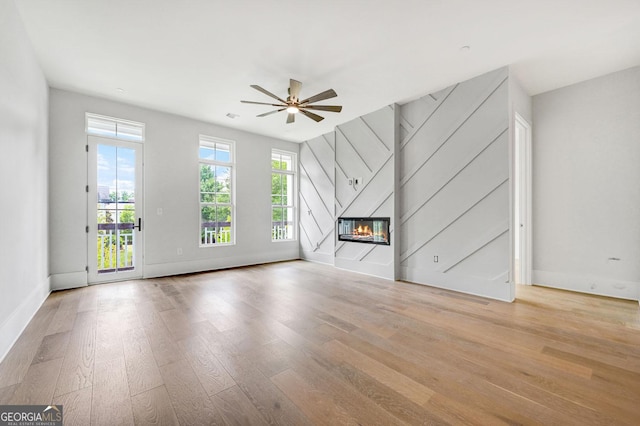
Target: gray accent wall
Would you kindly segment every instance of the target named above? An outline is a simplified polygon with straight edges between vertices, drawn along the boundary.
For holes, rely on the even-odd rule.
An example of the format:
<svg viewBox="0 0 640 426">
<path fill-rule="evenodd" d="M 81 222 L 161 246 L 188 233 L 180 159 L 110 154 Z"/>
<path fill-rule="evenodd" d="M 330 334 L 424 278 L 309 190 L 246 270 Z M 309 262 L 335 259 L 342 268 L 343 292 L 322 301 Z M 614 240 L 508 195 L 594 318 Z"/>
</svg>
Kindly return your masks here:
<svg viewBox="0 0 640 426">
<path fill-rule="evenodd" d="M 391 218 L 390 229 L 390 239 L 394 236 L 396 222 L 395 211 L 395 189 L 396 172 L 394 155 L 396 144 L 396 106 L 389 106 L 338 126 L 335 131 L 336 219 L 340 217 L 387 217 Z M 395 268 L 393 246 L 375 245 L 340 241 L 336 241 L 335 254 L 335 266 L 346 269 L 391 279 L 395 279 Z M 358 184 L 350 184 L 349 180 L 356 178 L 361 179 Z"/>
<path fill-rule="evenodd" d="M 514 300 L 514 287 L 509 276 L 511 254 L 510 127 L 509 69 L 505 67 L 444 89 L 403 105 L 392 105 L 338 126 L 333 140 L 330 134 L 304 143 L 301 148 L 301 254 L 303 258 L 331 263 L 324 246 L 329 242 L 335 245 L 333 262 L 337 267 L 391 279 L 399 279 L 509 301 Z M 391 218 L 391 246 L 379 246 L 337 241 L 326 237 L 336 229 L 335 221 L 340 217 L 387 216 Z M 327 226 L 331 183 L 334 191 L 334 223 L 331 229 Z M 348 182 L 354 177 L 363 179 L 357 187 Z M 333 165 L 330 151 L 327 146 L 334 147 Z M 333 181 L 329 172 L 332 165 L 335 169 Z"/>
<path fill-rule="evenodd" d="M 400 178 L 400 267 L 402 279 L 505 300 L 514 300 L 513 285 L 509 283 L 510 232 L 508 68 L 502 68 L 426 96 L 401 107 Z"/>
<path fill-rule="evenodd" d="M 300 230 L 299 234 L 301 251 L 301 257 L 307 260 L 330 264 L 334 264 L 335 194 L 335 133 L 331 132 L 301 144 L 299 157 L 300 181 L 299 201 L 300 211 Z"/>
</svg>

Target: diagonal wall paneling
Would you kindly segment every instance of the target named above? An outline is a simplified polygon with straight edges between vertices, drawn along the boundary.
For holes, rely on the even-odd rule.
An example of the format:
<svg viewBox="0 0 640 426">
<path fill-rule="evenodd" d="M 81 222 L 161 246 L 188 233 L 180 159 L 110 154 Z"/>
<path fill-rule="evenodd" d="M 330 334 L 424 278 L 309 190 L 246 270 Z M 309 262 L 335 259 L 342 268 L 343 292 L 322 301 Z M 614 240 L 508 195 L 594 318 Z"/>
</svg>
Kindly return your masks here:
<svg viewBox="0 0 640 426">
<path fill-rule="evenodd" d="M 300 219 L 300 242 L 302 258 L 319 262 L 333 264 L 334 255 L 335 199 L 335 134 L 332 132 L 300 144 L 300 189 L 299 193 Z"/>
<path fill-rule="evenodd" d="M 397 225 L 400 233 L 400 270 L 402 279 L 505 300 L 512 300 L 511 284 L 507 283 L 509 264 L 509 164 L 508 69 L 503 68 L 455 85 L 407 104 L 400 107 L 400 217 Z"/>
<path fill-rule="evenodd" d="M 336 174 L 335 186 L 336 206 L 336 219 L 341 216 L 350 217 L 378 216 L 391 218 L 391 228 L 395 227 L 395 196 L 394 183 L 397 179 L 394 154 L 396 145 L 396 106 L 389 106 L 336 127 L 335 138 L 335 152 Z M 351 242 L 338 242 L 335 251 L 335 266 L 342 268 L 391 279 L 395 276 L 394 246 L 369 245 Z M 361 182 L 355 186 L 348 183 L 351 178 L 362 178 Z"/>
</svg>

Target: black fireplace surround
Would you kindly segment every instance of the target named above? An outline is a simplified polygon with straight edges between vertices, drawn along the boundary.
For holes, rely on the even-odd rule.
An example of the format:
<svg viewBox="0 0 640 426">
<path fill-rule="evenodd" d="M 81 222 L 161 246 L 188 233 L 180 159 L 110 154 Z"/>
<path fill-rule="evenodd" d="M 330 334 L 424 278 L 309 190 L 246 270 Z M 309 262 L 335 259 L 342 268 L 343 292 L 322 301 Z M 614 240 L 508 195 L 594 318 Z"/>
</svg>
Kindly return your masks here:
<svg viewBox="0 0 640 426">
<path fill-rule="evenodd" d="M 390 245 L 389 231 L 390 217 L 340 217 L 338 220 L 338 241 L 345 241 L 372 244 Z"/>
</svg>

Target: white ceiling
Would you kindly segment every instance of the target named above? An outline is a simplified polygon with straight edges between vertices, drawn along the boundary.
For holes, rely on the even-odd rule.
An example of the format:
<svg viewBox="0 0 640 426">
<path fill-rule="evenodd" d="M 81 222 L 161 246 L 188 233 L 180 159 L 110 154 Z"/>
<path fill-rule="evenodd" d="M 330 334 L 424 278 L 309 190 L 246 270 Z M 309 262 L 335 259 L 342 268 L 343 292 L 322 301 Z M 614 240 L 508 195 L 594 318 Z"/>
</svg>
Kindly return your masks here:
<svg viewBox="0 0 640 426">
<path fill-rule="evenodd" d="M 335 126 L 395 102 L 402 103 L 505 65 L 511 65 L 525 89 L 532 95 L 640 64 L 640 0 L 220 0 L 15 0 L 50 86 L 108 98 L 287 140 L 304 141 L 333 130 Z M 333 87 L 339 97 L 321 103 L 343 105 L 343 113 L 319 112 L 327 118 L 318 124 L 303 116 L 287 126 L 284 112 L 257 119 L 256 115 L 271 110 L 268 106 L 240 104 L 241 99 L 269 102 L 270 98 L 248 87 L 254 83 L 284 98 L 290 77 L 303 82 L 301 97 L 307 97 Z M 227 112 L 240 115 L 235 119 L 226 118 Z"/>
</svg>

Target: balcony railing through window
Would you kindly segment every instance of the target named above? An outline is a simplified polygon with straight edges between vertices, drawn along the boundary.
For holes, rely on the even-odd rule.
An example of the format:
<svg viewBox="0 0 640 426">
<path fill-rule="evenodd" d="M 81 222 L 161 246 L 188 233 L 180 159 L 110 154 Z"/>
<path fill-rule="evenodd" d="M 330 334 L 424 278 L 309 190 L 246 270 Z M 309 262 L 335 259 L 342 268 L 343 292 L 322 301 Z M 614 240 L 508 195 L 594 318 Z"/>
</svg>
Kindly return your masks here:
<svg viewBox="0 0 640 426">
<path fill-rule="evenodd" d="M 231 240 L 231 222 L 203 222 L 201 232 L 201 245 L 209 245 L 219 243 L 229 243 Z M 294 222 L 274 222 L 272 225 L 272 240 L 290 240 L 293 235 Z"/>
<path fill-rule="evenodd" d="M 107 273 L 134 269 L 133 256 L 135 240 L 135 235 L 133 231 L 134 223 L 101 223 L 96 226 L 98 226 L 97 241 L 97 249 L 98 257 L 97 261 L 98 269 L 98 273 Z"/>
</svg>

